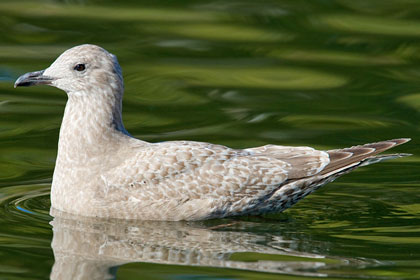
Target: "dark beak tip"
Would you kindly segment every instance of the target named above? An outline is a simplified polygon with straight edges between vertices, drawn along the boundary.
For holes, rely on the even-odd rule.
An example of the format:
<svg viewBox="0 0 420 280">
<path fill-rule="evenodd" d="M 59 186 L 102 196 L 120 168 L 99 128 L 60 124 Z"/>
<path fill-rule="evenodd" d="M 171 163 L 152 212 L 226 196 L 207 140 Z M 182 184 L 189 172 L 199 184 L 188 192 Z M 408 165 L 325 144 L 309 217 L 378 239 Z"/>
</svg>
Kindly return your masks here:
<svg viewBox="0 0 420 280">
<path fill-rule="evenodd" d="M 41 71 L 31 72 L 25 74 L 21 76 L 16 80 L 14 84 L 14 88 L 20 87 L 23 86 L 30 86 L 34 85 L 43 84 L 49 85 L 53 79 L 49 77 L 43 75 L 44 70 Z"/>
<path fill-rule="evenodd" d="M 16 88 L 20 86 L 22 86 L 22 80 L 20 76 L 15 82 L 14 84 L 14 88 Z"/>
<path fill-rule="evenodd" d="M 13 87 L 15 88 L 20 87 L 24 87 L 25 85 L 25 83 L 15 83 Z"/>
<path fill-rule="evenodd" d="M 14 88 L 16 88 L 20 86 L 22 86 L 22 83 L 19 77 L 15 82 L 14 84 Z"/>
</svg>

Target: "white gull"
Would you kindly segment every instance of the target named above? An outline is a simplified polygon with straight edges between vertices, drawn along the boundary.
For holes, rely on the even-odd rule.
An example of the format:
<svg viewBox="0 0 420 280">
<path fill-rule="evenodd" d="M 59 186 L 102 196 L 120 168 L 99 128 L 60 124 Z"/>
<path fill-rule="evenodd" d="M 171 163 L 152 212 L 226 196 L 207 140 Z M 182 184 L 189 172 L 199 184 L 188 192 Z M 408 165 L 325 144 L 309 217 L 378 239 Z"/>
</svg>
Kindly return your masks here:
<svg viewBox="0 0 420 280">
<path fill-rule="evenodd" d="M 411 140 L 403 138 L 337 150 L 319 151 L 309 147 L 296 147 L 272 145 L 243 149 L 235 149 L 209 143 L 186 141 L 175 141 L 151 143 L 133 138 L 125 129 L 122 120 L 123 77 L 117 58 L 99 46 L 86 44 L 69 49 L 59 56 L 51 66 L 44 70 L 25 74 L 17 79 L 14 87 L 44 84 L 53 86 L 66 91 L 68 98 L 60 131 L 57 157 L 51 190 L 51 204 L 53 208 L 66 212 L 87 216 L 150 220 L 197 220 L 249 214 L 253 215 L 283 211 L 323 185 L 352 170 L 356 167 L 407 155 L 399 154 L 376 156 L 381 152 Z"/>
</svg>

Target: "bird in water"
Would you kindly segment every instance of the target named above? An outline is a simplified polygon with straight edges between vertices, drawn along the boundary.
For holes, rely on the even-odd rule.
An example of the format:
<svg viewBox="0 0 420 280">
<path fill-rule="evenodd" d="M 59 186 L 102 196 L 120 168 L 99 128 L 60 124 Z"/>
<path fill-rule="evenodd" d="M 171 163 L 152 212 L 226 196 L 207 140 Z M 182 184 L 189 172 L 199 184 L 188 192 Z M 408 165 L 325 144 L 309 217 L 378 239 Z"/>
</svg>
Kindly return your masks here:
<svg viewBox="0 0 420 280">
<path fill-rule="evenodd" d="M 299 147 L 272 145 L 242 149 L 234 149 L 221 145 L 190 141 L 174 141 L 151 143 L 134 138 L 125 130 L 122 119 L 122 101 L 124 88 L 121 68 L 115 55 L 96 45 L 85 44 L 66 50 L 45 70 L 24 74 L 16 80 L 15 86 L 49 85 L 65 91 L 68 97 L 60 130 L 57 156 L 51 190 L 51 206 L 58 210 L 79 215 L 110 218 L 153 220 L 198 220 L 243 215 L 256 215 L 283 211 L 320 187 L 357 167 L 407 155 L 403 154 L 377 155 L 382 152 L 411 140 L 406 138 L 396 139 L 342 149 L 322 151 L 307 147 Z"/>
</svg>

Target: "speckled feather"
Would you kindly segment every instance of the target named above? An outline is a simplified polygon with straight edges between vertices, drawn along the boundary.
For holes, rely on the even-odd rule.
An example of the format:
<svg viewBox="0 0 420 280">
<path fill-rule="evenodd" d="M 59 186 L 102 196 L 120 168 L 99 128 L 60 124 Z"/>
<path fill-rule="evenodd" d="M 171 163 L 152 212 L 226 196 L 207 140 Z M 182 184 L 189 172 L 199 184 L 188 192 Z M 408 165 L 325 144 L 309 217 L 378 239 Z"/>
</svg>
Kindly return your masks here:
<svg viewBox="0 0 420 280">
<path fill-rule="evenodd" d="M 405 142 L 410 139 L 391 140 L 339 150 L 320 151 L 307 147 L 294 147 L 271 145 L 245 149 L 233 149 L 220 145 L 188 141 L 178 141 L 150 143 L 133 138 L 124 128 L 121 115 L 122 110 L 123 80 L 120 67 L 115 56 L 100 47 L 92 45 L 81 45 L 65 51 L 42 75 L 51 79 L 50 84 L 67 92 L 68 99 L 60 131 L 58 152 L 51 193 L 52 207 L 62 211 L 88 216 L 151 220 L 196 220 L 248 214 L 259 214 L 283 211 L 318 188 L 360 165 L 401 156 L 397 154 L 386 157 L 374 157 L 378 153 Z M 86 69 L 80 72 L 73 69 L 76 64 L 84 64 Z M 20 85 L 21 77 L 15 84 Z"/>
</svg>

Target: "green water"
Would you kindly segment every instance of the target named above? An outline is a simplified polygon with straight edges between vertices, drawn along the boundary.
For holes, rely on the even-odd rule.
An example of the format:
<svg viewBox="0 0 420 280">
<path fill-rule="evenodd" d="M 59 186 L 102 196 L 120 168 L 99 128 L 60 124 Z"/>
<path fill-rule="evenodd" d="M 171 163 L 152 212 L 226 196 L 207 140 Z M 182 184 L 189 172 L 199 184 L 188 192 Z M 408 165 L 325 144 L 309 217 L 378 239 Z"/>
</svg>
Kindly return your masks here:
<svg viewBox="0 0 420 280">
<path fill-rule="evenodd" d="M 199 279 L 420 279 L 420 160 L 419 156 L 420 86 L 420 0 L 289 1 L 102 1 L 96 0 L 34 1 L 1 0 L 0 8 L 0 279 L 48 279 L 52 269 L 55 279 Z M 83 43 L 97 43 L 118 56 L 125 78 L 124 120 L 126 128 L 136 137 L 149 141 L 184 139 L 218 143 L 239 148 L 266 144 L 307 145 L 323 150 L 400 137 L 412 137 L 413 141 L 394 150 L 415 154 L 410 157 L 362 168 L 324 187 L 284 213 L 263 217 L 249 217 L 192 223 L 133 223 L 117 221 L 94 221 L 76 217 L 50 217 L 49 212 L 49 191 L 54 165 L 60 123 L 66 100 L 65 93 L 53 88 L 41 87 L 13 89 L 13 82 L 20 74 L 45 68 L 65 49 Z"/>
</svg>

